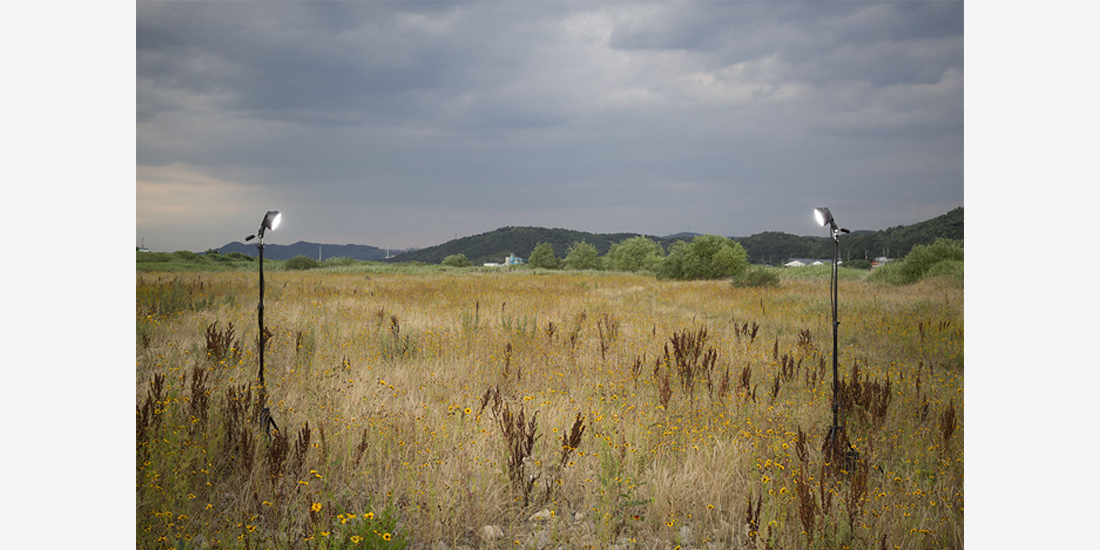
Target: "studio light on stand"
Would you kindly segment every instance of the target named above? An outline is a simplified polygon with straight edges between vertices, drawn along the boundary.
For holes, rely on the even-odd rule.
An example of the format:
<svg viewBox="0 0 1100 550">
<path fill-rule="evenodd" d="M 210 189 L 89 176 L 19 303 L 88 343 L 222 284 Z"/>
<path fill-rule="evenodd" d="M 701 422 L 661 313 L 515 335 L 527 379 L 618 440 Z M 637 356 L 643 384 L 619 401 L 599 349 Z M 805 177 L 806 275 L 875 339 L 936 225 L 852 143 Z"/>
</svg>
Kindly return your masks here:
<svg viewBox="0 0 1100 550">
<path fill-rule="evenodd" d="M 268 211 L 265 215 L 259 229 L 256 234 L 246 237 L 246 242 L 258 237 L 259 265 L 259 296 L 258 313 L 259 335 L 258 339 L 259 357 L 259 402 L 263 404 L 266 400 L 266 388 L 264 380 L 264 354 L 267 341 L 269 337 L 264 326 L 264 288 L 263 255 L 264 248 L 263 239 L 266 230 L 275 230 L 281 221 L 281 214 L 277 211 Z M 260 421 L 262 429 L 269 434 L 269 428 L 273 427 L 278 432 L 278 428 L 266 405 L 262 408 Z"/>
<path fill-rule="evenodd" d="M 841 466 L 846 470 L 851 471 L 853 463 L 858 459 L 858 452 L 851 446 L 844 429 L 839 423 L 840 405 L 838 371 L 838 325 L 838 246 L 840 233 L 849 233 L 848 229 L 838 227 L 828 207 L 815 208 L 814 214 L 817 222 L 823 227 L 829 226 L 833 245 L 833 260 L 831 278 L 832 332 L 833 338 L 832 366 L 833 376 L 832 424 L 822 446 L 824 457 L 835 466 Z"/>
</svg>

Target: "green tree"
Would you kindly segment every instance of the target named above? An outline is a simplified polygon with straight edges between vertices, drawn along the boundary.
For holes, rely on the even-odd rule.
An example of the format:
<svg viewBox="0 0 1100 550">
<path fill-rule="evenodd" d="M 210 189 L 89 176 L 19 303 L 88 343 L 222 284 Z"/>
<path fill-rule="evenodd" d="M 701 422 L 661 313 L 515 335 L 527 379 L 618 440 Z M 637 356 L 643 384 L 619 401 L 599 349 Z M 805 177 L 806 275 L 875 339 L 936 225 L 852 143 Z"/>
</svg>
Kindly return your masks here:
<svg viewBox="0 0 1100 550">
<path fill-rule="evenodd" d="M 537 245 L 533 250 L 528 260 L 528 264 L 533 268 L 556 269 L 559 267 L 559 260 L 555 255 L 553 250 L 552 243 L 544 242 Z"/>
<path fill-rule="evenodd" d="M 721 236 L 709 234 L 696 236 L 690 244 L 679 241 L 673 244 L 667 256 L 658 269 L 658 278 L 685 279 L 689 280 L 700 279 L 715 279 L 739 276 L 748 269 L 747 256 L 744 249 L 740 244 Z"/>
<path fill-rule="evenodd" d="M 655 271 L 664 257 L 664 252 L 659 243 L 640 236 L 631 238 L 611 246 L 606 258 L 609 269 L 620 271 L 635 271 L 644 270 Z"/>
<path fill-rule="evenodd" d="M 566 269 L 600 269 L 600 260 L 598 251 L 594 245 L 582 241 L 580 242 L 574 242 L 568 251 L 564 262 Z"/>
<path fill-rule="evenodd" d="M 464 254 L 460 253 L 459 254 L 449 255 L 442 260 L 442 265 L 454 267 L 467 267 L 472 264 Z"/>
<path fill-rule="evenodd" d="M 657 279 L 684 279 L 684 259 L 687 255 L 689 245 L 683 241 L 677 241 L 668 247 L 668 254 L 657 267 Z"/>
</svg>

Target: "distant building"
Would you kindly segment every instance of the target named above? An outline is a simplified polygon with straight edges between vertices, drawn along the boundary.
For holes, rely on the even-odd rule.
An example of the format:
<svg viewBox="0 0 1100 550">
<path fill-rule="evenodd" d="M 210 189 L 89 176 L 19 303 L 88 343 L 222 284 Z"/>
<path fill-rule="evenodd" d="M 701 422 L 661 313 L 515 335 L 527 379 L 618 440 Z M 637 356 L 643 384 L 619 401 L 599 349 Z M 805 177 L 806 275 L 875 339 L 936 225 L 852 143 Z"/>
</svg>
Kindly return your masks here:
<svg viewBox="0 0 1100 550">
<path fill-rule="evenodd" d="M 512 266 L 521 265 L 525 263 L 525 259 L 515 256 L 514 254 L 510 254 L 506 259 L 505 257 L 504 263 L 495 263 L 491 262 L 483 264 L 483 267 L 495 267 Z"/>
<path fill-rule="evenodd" d="M 832 263 L 832 260 L 824 259 L 826 260 L 803 258 L 792 258 L 790 262 L 783 265 L 786 267 L 801 267 L 815 265 L 828 265 Z M 842 264 L 844 261 L 838 261 L 838 264 Z"/>
</svg>

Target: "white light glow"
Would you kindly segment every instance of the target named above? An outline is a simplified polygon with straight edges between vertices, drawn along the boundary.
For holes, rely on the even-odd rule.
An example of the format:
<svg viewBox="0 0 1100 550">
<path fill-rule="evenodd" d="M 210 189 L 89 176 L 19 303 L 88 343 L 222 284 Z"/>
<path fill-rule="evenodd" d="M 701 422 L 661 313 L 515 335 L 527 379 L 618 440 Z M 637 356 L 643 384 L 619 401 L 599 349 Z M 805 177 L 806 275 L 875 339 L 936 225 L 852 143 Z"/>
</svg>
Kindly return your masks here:
<svg viewBox="0 0 1100 550">
<path fill-rule="evenodd" d="M 265 215 L 262 223 L 262 227 L 273 230 L 278 226 L 281 220 L 281 213 L 277 211 L 268 211 Z"/>
</svg>

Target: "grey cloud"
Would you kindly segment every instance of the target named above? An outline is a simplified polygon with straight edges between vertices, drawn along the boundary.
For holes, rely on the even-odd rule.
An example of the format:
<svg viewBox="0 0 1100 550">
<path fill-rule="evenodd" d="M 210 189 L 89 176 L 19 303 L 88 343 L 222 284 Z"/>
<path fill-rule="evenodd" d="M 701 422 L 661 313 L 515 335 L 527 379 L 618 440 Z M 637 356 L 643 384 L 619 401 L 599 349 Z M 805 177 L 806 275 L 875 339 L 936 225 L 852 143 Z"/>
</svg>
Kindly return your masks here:
<svg viewBox="0 0 1100 550">
<path fill-rule="evenodd" d="M 225 182 L 262 188 L 299 206 L 298 228 L 322 231 L 326 211 L 345 211 L 350 218 L 415 217 L 418 212 L 464 224 L 504 222 L 507 208 L 549 221 L 554 215 L 616 230 L 647 231 L 646 220 L 693 219 L 696 229 L 735 234 L 796 229 L 759 214 L 828 187 L 837 193 L 879 197 L 880 206 L 915 201 L 938 204 L 962 200 L 962 5 L 950 2 L 834 2 L 612 3 L 140 2 L 137 9 L 137 157 L 139 166 L 187 165 Z"/>
</svg>

